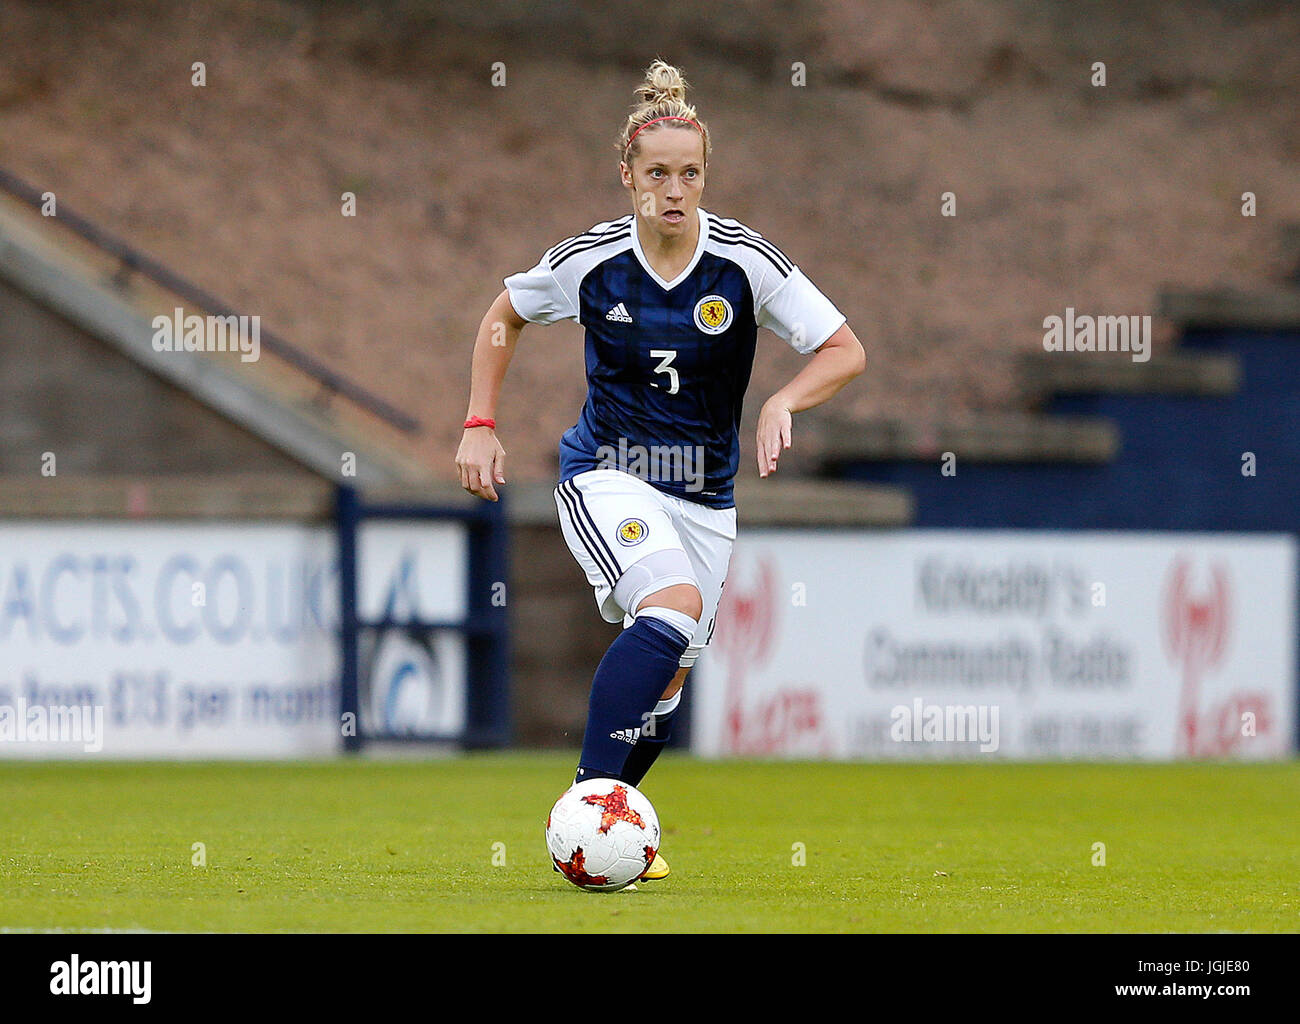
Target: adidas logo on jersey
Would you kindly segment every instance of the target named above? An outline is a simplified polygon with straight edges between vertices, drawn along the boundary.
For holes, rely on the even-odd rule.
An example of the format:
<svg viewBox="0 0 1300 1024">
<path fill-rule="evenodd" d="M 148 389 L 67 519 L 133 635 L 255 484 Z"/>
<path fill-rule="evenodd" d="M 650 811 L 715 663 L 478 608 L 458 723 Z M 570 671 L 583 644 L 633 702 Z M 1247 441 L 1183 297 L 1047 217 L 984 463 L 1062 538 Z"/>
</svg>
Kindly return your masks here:
<svg viewBox="0 0 1300 1024">
<path fill-rule="evenodd" d="M 639 728 L 624 729 L 609 733 L 611 738 L 620 740 L 629 744 L 635 744 L 639 736 L 640 732 Z"/>
<path fill-rule="evenodd" d="M 627 323 L 632 323 L 633 319 L 628 313 L 623 303 L 619 302 L 606 313 L 606 320 Z"/>
</svg>

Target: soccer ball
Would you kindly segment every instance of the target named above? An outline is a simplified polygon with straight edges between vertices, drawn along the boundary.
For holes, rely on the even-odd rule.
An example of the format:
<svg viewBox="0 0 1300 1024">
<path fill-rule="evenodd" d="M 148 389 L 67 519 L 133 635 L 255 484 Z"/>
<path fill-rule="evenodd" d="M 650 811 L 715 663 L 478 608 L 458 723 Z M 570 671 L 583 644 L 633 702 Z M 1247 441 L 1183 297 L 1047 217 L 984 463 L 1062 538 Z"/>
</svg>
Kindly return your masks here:
<svg viewBox="0 0 1300 1024">
<path fill-rule="evenodd" d="M 613 779 L 593 779 L 577 783 L 559 797 L 548 816 L 545 835 L 548 850 L 557 869 L 572 883 L 586 890 L 614 892 L 624 888 L 640 877 L 653 861 L 660 844 L 660 828 L 656 813 L 649 800 L 632 785 Z"/>
</svg>

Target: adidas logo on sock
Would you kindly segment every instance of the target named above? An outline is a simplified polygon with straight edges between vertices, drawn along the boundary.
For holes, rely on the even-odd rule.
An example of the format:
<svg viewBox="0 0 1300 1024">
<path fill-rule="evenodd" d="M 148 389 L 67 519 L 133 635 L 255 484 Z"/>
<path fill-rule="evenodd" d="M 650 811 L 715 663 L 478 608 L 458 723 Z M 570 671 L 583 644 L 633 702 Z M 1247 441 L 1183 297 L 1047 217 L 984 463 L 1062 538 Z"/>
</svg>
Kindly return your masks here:
<svg viewBox="0 0 1300 1024">
<path fill-rule="evenodd" d="M 609 733 L 610 738 L 621 740 L 629 744 L 635 744 L 639 736 L 640 732 L 640 728 L 634 728 L 630 729 L 624 729 Z"/>
<path fill-rule="evenodd" d="M 623 303 L 619 302 L 606 313 L 606 320 L 627 323 L 632 323 L 633 319 L 628 313 Z"/>
</svg>

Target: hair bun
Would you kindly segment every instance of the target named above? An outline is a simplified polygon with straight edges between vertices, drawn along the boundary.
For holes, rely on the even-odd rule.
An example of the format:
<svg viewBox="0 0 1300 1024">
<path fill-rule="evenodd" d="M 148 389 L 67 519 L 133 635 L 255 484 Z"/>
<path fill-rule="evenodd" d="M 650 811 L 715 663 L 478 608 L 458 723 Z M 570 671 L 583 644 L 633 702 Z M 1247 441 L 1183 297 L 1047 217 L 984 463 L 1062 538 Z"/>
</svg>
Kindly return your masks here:
<svg viewBox="0 0 1300 1024">
<path fill-rule="evenodd" d="M 636 137 L 640 130 L 649 125 L 652 131 L 659 127 L 652 123 L 660 120 L 673 119 L 690 122 L 703 138 L 704 148 L 703 156 L 706 167 L 710 151 L 708 127 L 700 120 L 694 107 L 686 101 L 687 83 L 680 69 L 656 58 L 647 69 L 643 81 L 634 91 L 636 101 L 621 130 L 616 145 L 621 160 L 630 161 L 639 154 L 639 142 Z"/>
<path fill-rule="evenodd" d="M 636 89 L 637 98 L 644 104 L 655 104 L 665 101 L 676 101 L 681 102 L 685 100 L 687 85 L 679 69 L 657 58 L 647 70 L 644 83 Z"/>
</svg>

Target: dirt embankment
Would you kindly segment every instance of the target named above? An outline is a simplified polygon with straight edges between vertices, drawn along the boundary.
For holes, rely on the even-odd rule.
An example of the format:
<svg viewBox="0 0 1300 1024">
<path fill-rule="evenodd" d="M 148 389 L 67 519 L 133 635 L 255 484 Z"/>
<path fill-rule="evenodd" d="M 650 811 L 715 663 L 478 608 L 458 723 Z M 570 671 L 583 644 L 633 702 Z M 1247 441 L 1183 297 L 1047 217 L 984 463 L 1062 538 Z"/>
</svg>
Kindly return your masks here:
<svg viewBox="0 0 1300 1024">
<path fill-rule="evenodd" d="M 0 2 L 0 161 L 420 417 L 427 429 L 415 445 L 432 466 L 450 469 L 466 395 L 470 349 L 480 317 L 508 274 L 527 267 L 555 241 L 631 208 L 618 186 L 612 140 L 645 64 L 656 54 L 684 66 L 715 139 L 705 206 L 747 222 L 783 247 L 845 311 L 869 349 L 870 369 L 834 406 L 843 413 L 931 418 L 1020 403 L 1012 358 L 1041 344 L 1042 318 L 1070 306 L 1091 312 L 1146 313 L 1160 284 L 1249 286 L 1285 271 L 1276 228 L 1300 217 L 1300 10 L 1273 3 L 1134 5 L 1119 2 L 721 3 L 615 16 L 597 2 L 341 4 L 224 0 L 206 4 Z M 549 477 L 559 434 L 573 422 L 583 397 L 581 331 L 568 324 L 525 333 L 498 414 L 514 479 Z M 799 357 L 764 334 L 748 401 L 748 416 L 801 365 Z M 1242 192 L 1257 193 L 1259 217 L 1241 217 Z M 357 194 L 357 217 L 340 216 L 342 192 Z M 940 216 L 943 193 L 955 194 L 957 217 Z M 1106 63 L 1107 86 L 1089 84 L 1096 61 Z M 192 85 L 193 62 L 205 63 L 206 86 Z M 491 85 L 499 61 L 506 85 Z"/>
</svg>

